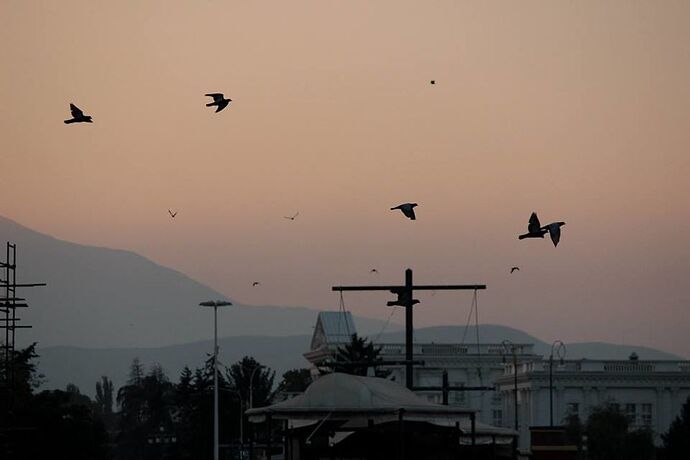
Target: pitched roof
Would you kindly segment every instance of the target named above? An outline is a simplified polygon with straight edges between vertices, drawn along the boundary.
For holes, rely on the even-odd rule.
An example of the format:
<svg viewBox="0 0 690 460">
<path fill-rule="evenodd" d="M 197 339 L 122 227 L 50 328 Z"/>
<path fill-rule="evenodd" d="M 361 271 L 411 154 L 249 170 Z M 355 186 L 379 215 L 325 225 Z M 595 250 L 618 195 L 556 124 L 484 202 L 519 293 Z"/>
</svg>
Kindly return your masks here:
<svg viewBox="0 0 690 460">
<path fill-rule="evenodd" d="M 300 396 L 266 407 L 252 409 L 246 412 L 249 416 L 267 414 L 292 416 L 307 415 L 313 418 L 319 414 L 376 414 L 395 413 L 402 411 L 408 414 L 467 415 L 475 411 L 434 404 L 396 383 L 382 378 L 358 376 L 340 373 L 333 373 L 321 377 L 314 382 Z"/>
<path fill-rule="evenodd" d="M 357 332 L 351 313 L 339 311 L 340 312 L 319 312 L 310 349 L 314 350 L 328 345 L 349 343 L 351 340 L 351 336 Z"/>
</svg>

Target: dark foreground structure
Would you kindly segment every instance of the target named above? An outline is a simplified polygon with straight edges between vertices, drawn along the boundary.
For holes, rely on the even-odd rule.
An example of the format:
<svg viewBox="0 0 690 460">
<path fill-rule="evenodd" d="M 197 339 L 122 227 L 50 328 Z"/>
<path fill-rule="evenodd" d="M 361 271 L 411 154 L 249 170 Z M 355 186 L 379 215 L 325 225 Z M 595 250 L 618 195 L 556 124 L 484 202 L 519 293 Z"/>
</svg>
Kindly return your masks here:
<svg viewBox="0 0 690 460">
<path fill-rule="evenodd" d="M 247 411 L 250 422 L 267 424 L 267 432 L 282 432 L 284 456 L 285 460 L 348 459 L 495 459 L 512 458 L 512 448 L 516 432 L 476 422 L 476 412 L 431 403 L 397 384 L 384 379 L 335 373 L 321 377 L 301 395 L 274 405 Z M 276 447 L 268 436 L 263 444 L 267 459 Z"/>
</svg>

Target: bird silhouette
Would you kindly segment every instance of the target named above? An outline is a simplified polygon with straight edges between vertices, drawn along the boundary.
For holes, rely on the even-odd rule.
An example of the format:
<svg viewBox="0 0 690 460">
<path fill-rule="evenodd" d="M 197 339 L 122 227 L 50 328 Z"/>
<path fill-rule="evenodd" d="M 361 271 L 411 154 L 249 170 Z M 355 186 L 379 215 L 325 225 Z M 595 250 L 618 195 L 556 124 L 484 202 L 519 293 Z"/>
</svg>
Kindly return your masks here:
<svg viewBox="0 0 690 460">
<path fill-rule="evenodd" d="M 257 281 L 254 281 L 252 284 L 253 287 L 260 285 L 261 283 Z"/>
<path fill-rule="evenodd" d="M 212 97 L 214 101 L 205 105 L 208 107 L 217 106 L 216 113 L 222 110 L 229 105 L 232 100 L 230 99 L 225 99 L 225 98 L 223 93 L 209 93 L 204 95 L 207 96 Z"/>
<path fill-rule="evenodd" d="M 565 225 L 565 222 L 554 222 L 544 227 L 549 233 L 555 248 L 557 246 L 560 240 L 561 231 L 561 227 Z"/>
<path fill-rule="evenodd" d="M 296 213 L 292 216 L 284 216 L 284 218 L 289 220 L 294 221 L 299 214 L 299 212 Z"/>
<path fill-rule="evenodd" d="M 516 266 L 515 266 L 511 268 L 510 271 L 511 274 L 516 271 L 520 271 L 520 268 Z"/>
<path fill-rule="evenodd" d="M 84 115 L 83 111 L 74 104 L 70 103 L 70 107 L 72 118 L 64 121 L 65 124 L 80 123 L 85 122 L 89 123 L 93 123 L 92 116 Z"/>
<path fill-rule="evenodd" d="M 178 212 L 177 211 L 173 212 L 169 209 L 168 208 L 168 212 L 172 218 L 175 218 Z"/>
<path fill-rule="evenodd" d="M 403 214 L 407 217 L 412 220 L 416 220 L 415 212 L 414 211 L 414 207 L 418 206 L 418 204 L 416 203 L 405 203 L 391 208 L 391 210 L 395 210 L 397 209 L 401 210 Z"/>
<path fill-rule="evenodd" d="M 430 83 L 431 85 L 435 85 L 436 81 L 435 83 L 435 80 L 431 80 Z"/>
<path fill-rule="evenodd" d="M 527 238 L 544 238 L 544 236 L 548 230 L 542 228 L 538 217 L 536 213 L 537 212 L 533 212 L 530 217 L 528 225 L 528 231 L 526 234 L 518 235 L 520 240 Z"/>
<path fill-rule="evenodd" d="M 374 268 L 373 267 L 370 271 L 370 273 L 374 273 L 378 274 L 378 270 Z"/>
</svg>

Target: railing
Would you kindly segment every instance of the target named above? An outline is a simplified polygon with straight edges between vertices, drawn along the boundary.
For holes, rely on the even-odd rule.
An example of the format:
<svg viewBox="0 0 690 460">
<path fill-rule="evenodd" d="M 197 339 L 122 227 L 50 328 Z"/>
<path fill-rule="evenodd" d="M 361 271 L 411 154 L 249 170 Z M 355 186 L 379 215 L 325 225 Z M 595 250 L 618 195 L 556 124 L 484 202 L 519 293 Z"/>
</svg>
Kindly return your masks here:
<svg viewBox="0 0 690 460">
<path fill-rule="evenodd" d="M 448 344 L 426 343 L 418 343 L 413 345 L 413 355 L 422 355 L 450 356 L 461 355 L 483 355 L 500 356 L 506 353 L 504 348 L 499 344 Z M 393 344 L 380 344 L 382 355 L 405 355 L 405 344 L 395 343 Z M 521 344 L 516 346 L 518 355 L 533 355 L 533 344 Z"/>
<path fill-rule="evenodd" d="M 625 360 L 615 361 L 591 360 L 584 359 L 566 361 L 562 364 L 558 361 L 554 360 L 553 365 L 553 370 L 554 374 L 566 372 L 574 373 L 587 372 L 630 373 L 660 373 L 664 372 L 683 373 L 690 373 L 690 361 L 633 361 Z M 541 361 L 534 361 L 518 363 L 518 373 L 537 372 L 549 372 L 549 362 L 547 358 Z M 505 365 L 504 374 L 511 375 L 514 371 L 512 364 L 510 362 Z"/>
<path fill-rule="evenodd" d="M 624 362 L 607 362 L 603 364 L 603 370 L 606 372 L 655 372 L 655 365 L 652 363 Z"/>
</svg>

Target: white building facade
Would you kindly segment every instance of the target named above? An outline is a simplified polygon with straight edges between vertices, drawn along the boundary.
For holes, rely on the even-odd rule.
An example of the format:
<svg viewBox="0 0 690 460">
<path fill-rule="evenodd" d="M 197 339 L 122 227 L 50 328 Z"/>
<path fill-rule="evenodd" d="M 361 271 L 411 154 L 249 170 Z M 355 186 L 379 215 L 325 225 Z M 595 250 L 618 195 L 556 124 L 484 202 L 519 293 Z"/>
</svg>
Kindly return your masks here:
<svg viewBox="0 0 690 460">
<path fill-rule="evenodd" d="M 517 369 L 510 363 L 505 367 L 503 375 L 495 381 L 503 402 L 506 426 L 513 426 L 515 413 L 515 374 L 517 370 L 518 429 L 520 434 L 520 450 L 526 449 L 530 446 L 529 426 L 549 426 L 551 419 L 551 397 L 553 402 L 553 425 L 561 425 L 568 414 L 576 414 L 584 423 L 594 407 L 604 404 L 615 404 L 628 416 L 631 428 L 649 428 L 655 433 L 657 442 L 661 441 L 659 435 L 667 431 L 671 423 L 680 412 L 682 406 L 690 396 L 690 361 L 644 361 L 633 358 L 629 360 L 579 360 L 553 361 L 551 385 L 549 374 L 549 360 L 538 359 L 531 362 L 518 363 Z"/>
<path fill-rule="evenodd" d="M 424 362 L 414 366 L 413 387 L 435 387 L 439 390 L 414 390 L 433 402 L 442 403 L 442 374 L 447 371 L 449 387 L 487 387 L 495 389 L 449 391 L 448 404 L 478 411 L 478 421 L 500 427 L 513 428 L 515 424 L 515 370 L 512 353 L 514 349 L 517 363 L 517 385 L 519 446 L 521 450 L 528 450 L 530 443 L 529 426 L 550 426 L 550 397 L 553 396 L 553 425 L 560 425 L 568 414 L 575 412 L 584 423 L 593 408 L 605 403 L 615 403 L 629 416 L 631 427 L 648 427 L 655 433 L 657 442 L 680 412 L 682 406 L 690 396 L 690 361 L 656 360 L 567 360 L 562 363 L 554 359 L 552 370 L 553 386 L 549 382 L 549 360 L 533 353 L 533 344 L 512 344 L 508 355 L 503 344 L 478 344 L 415 343 L 413 347 L 413 360 Z M 314 377 L 318 375 L 318 366 L 334 356 L 336 350 L 349 342 L 356 329 L 350 314 L 341 312 L 320 312 L 309 351 L 303 355 L 313 366 Z M 405 345 L 401 343 L 376 343 L 381 349 L 381 359 L 401 364 L 381 366 L 390 372 L 389 379 L 405 385 Z"/>
</svg>

